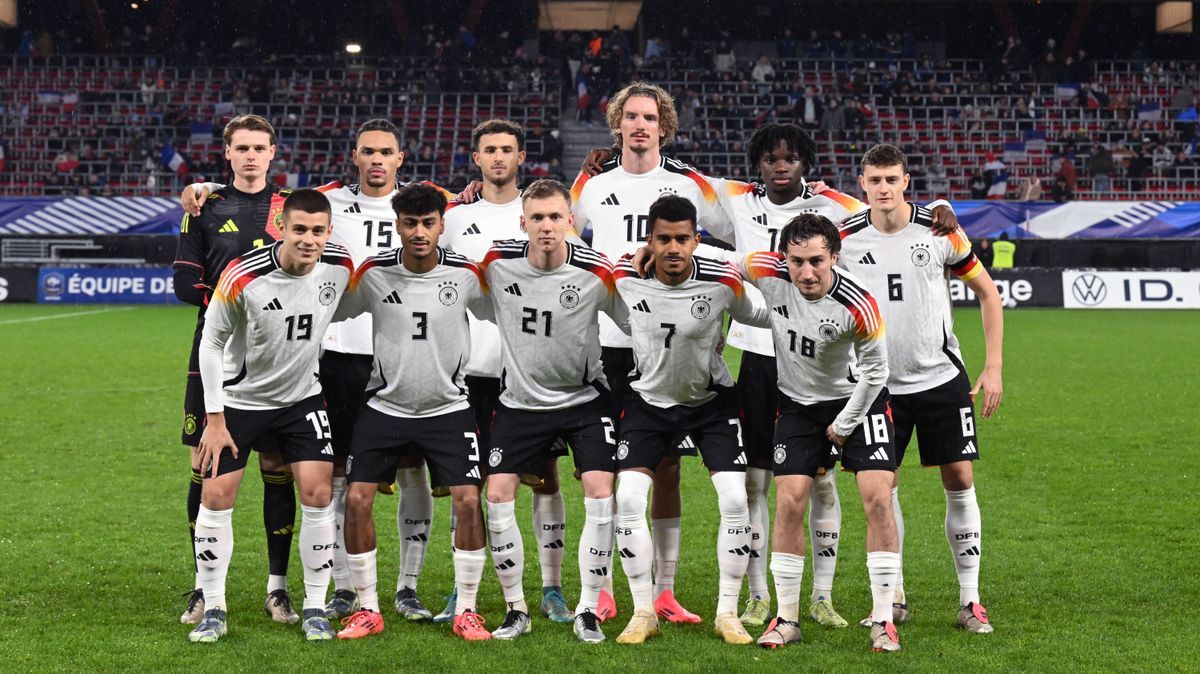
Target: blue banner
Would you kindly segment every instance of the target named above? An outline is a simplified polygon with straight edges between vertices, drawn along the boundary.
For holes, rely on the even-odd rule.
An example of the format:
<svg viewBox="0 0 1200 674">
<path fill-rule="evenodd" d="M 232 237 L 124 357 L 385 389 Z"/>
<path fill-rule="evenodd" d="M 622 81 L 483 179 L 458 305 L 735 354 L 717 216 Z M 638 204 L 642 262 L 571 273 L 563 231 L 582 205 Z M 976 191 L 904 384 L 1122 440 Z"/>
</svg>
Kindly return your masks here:
<svg viewBox="0 0 1200 674">
<path fill-rule="evenodd" d="M 57 268 L 47 267 L 39 269 L 38 288 L 38 303 L 84 304 L 156 304 L 179 303 L 174 294 L 171 268 Z"/>
</svg>

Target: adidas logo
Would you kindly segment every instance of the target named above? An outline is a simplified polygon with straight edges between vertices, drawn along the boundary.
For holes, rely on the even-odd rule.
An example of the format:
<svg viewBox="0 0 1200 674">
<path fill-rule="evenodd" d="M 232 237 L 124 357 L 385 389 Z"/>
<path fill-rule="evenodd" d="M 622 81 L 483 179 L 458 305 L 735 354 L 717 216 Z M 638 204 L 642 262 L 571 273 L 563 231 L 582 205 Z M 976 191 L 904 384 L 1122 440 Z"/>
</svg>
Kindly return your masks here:
<svg viewBox="0 0 1200 674">
<path fill-rule="evenodd" d="M 560 549 L 564 547 L 564 543 L 562 539 L 559 539 L 552 542 L 542 546 L 545 549 Z"/>
<path fill-rule="evenodd" d="M 481 230 L 479 228 L 477 224 L 473 223 L 463 231 L 463 235 L 474 235 L 481 234 Z"/>
<path fill-rule="evenodd" d="M 790 318 L 788 309 L 786 305 L 782 305 L 773 308 L 773 311 L 781 315 L 786 319 Z"/>
<path fill-rule="evenodd" d="M 977 545 L 972 547 L 966 550 L 962 553 L 958 556 L 980 556 L 980 551 Z"/>
<path fill-rule="evenodd" d="M 621 205 L 614 192 L 606 198 L 600 203 L 603 205 L 607 205 L 614 206 Z"/>
<path fill-rule="evenodd" d="M 750 555 L 751 559 L 755 559 L 760 557 L 760 555 L 757 551 L 751 550 Z"/>
<path fill-rule="evenodd" d="M 739 548 L 731 549 L 727 551 L 729 554 L 733 554 L 739 556 L 745 556 L 751 553 L 750 549 L 748 545 Z"/>
<path fill-rule="evenodd" d="M 636 557 L 636 556 L 632 551 L 627 548 L 622 548 L 619 552 L 620 557 L 623 558 L 630 559 Z"/>
<path fill-rule="evenodd" d="M 196 557 L 199 560 L 209 562 L 215 561 L 218 557 L 210 550 L 206 550 L 202 552 L 197 554 Z"/>
<path fill-rule="evenodd" d="M 270 534 L 279 536 L 286 535 L 290 535 L 294 533 L 294 525 L 288 525 L 284 527 L 273 531 Z"/>
<path fill-rule="evenodd" d="M 383 303 L 390 304 L 401 304 L 403 303 L 397 291 L 394 290 L 382 300 Z"/>
<path fill-rule="evenodd" d="M 239 230 L 237 226 L 232 219 L 228 219 L 221 227 L 218 231 L 220 233 L 237 233 Z"/>
<path fill-rule="evenodd" d="M 860 264 L 869 265 L 877 264 L 876 261 L 871 252 L 868 252 L 859 260 Z"/>
<path fill-rule="evenodd" d="M 975 446 L 974 441 L 970 441 L 962 451 L 961 454 L 978 454 L 977 449 Z"/>
<path fill-rule="evenodd" d="M 273 298 L 272 301 L 263 307 L 263 311 L 280 310 L 283 308 L 278 298 Z"/>
<path fill-rule="evenodd" d="M 502 562 L 495 565 L 496 570 L 499 571 L 510 569 L 516 566 L 516 564 L 512 559 L 507 559 Z"/>
<path fill-rule="evenodd" d="M 333 456 L 334 454 L 331 444 L 327 443 L 321 452 L 322 455 L 326 455 Z"/>
<path fill-rule="evenodd" d="M 767 215 L 764 213 L 753 217 L 752 219 L 754 222 L 762 226 L 767 226 Z"/>
<path fill-rule="evenodd" d="M 879 448 L 870 456 L 870 460 L 881 461 L 888 461 L 889 457 L 883 448 Z"/>
<path fill-rule="evenodd" d="M 650 313 L 651 311 L 646 300 L 642 300 L 634 305 L 633 309 L 641 312 Z"/>
<path fill-rule="evenodd" d="M 685 450 L 691 449 L 695 449 L 697 447 L 689 434 L 678 444 L 677 448 Z"/>
<path fill-rule="evenodd" d="M 747 465 L 747 458 L 745 452 L 741 452 L 735 459 L 733 463 L 736 465 Z"/>
<path fill-rule="evenodd" d="M 332 559 L 329 560 L 317 568 L 318 571 L 328 568 L 328 569 L 332 569 L 334 565 Z"/>
<path fill-rule="evenodd" d="M 345 208 L 343 212 L 348 213 L 362 213 L 361 208 L 357 201 L 350 206 L 351 207 Z"/>
<path fill-rule="evenodd" d="M 829 547 L 816 554 L 819 556 L 829 558 L 836 557 L 836 551 L 833 547 Z"/>
<path fill-rule="evenodd" d="M 465 476 L 476 479 L 481 479 L 479 470 L 477 465 L 465 474 L 467 475 Z"/>
<path fill-rule="evenodd" d="M 505 288 L 504 287 L 504 292 L 518 296 L 522 296 L 522 293 L 517 283 L 514 283 Z"/>
<path fill-rule="evenodd" d="M 420 533 L 411 536 L 404 539 L 408 541 L 419 542 L 427 542 L 427 535 Z"/>
<path fill-rule="evenodd" d="M 595 568 L 588 570 L 591 574 L 602 577 L 608 577 L 608 571 L 607 567 L 602 567 L 600 568 Z"/>
</svg>

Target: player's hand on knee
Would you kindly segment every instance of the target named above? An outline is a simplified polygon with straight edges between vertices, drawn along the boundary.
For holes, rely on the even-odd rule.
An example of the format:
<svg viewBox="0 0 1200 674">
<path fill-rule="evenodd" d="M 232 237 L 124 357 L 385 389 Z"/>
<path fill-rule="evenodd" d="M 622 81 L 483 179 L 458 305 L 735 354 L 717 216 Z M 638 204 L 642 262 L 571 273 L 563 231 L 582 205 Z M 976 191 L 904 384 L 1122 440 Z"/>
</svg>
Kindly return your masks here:
<svg viewBox="0 0 1200 674">
<path fill-rule="evenodd" d="M 196 191 L 191 184 L 185 186 L 181 194 L 180 202 L 183 210 L 193 216 L 199 216 L 201 213 L 202 206 L 209 195 L 209 191 L 205 186 Z"/>
<path fill-rule="evenodd" d="M 219 460 L 224 447 L 229 447 L 234 458 L 237 458 L 239 451 L 223 421 L 215 423 L 211 417 L 204 430 L 198 448 L 198 463 L 202 470 L 211 463 L 211 474 L 214 478 L 218 474 Z"/>
<path fill-rule="evenodd" d="M 932 211 L 932 233 L 936 236 L 945 236 L 959 228 L 959 223 L 956 215 L 952 209 L 946 206 L 943 205 L 935 207 Z"/>
<path fill-rule="evenodd" d="M 990 417 L 996 410 L 1001 402 L 1002 394 L 1002 377 L 998 368 L 985 368 L 971 392 L 973 403 L 978 392 L 982 390 L 984 394 L 983 401 L 983 407 L 981 413 L 983 417 Z"/>
</svg>

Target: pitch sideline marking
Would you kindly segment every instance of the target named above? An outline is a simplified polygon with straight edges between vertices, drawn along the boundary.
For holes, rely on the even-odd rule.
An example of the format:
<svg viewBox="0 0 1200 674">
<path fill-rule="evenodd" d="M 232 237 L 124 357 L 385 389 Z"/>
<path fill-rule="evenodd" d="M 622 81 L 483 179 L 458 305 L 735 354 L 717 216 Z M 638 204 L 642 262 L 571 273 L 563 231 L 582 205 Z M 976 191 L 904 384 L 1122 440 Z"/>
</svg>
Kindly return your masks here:
<svg viewBox="0 0 1200 674">
<path fill-rule="evenodd" d="M 27 318 L 4 320 L 0 320 L 0 325 L 4 325 L 35 322 L 49 320 L 98 314 L 112 312 L 133 310 L 136 307 L 121 307 L 117 308 L 109 308 L 96 310 L 75 312 L 46 316 Z"/>
</svg>

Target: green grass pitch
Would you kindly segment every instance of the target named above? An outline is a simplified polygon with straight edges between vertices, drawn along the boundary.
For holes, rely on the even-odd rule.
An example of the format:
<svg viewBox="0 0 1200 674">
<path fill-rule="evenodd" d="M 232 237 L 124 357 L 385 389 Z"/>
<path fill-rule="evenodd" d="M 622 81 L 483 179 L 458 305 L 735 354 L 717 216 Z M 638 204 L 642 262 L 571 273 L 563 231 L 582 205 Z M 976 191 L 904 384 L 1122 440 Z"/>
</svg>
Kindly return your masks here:
<svg viewBox="0 0 1200 674">
<path fill-rule="evenodd" d="M 1198 313 L 1014 310 L 1006 313 L 1005 396 L 998 417 L 979 421 L 983 458 L 976 471 L 985 531 L 981 586 L 997 632 L 982 637 L 953 629 L 958 590 L 942 529 L 944 502 L 936 471 L 904 469 L 902 495 L 907 531 L 905 576 L 914 621 L 901 631 L 904 652 L 893 656 L 871 654 L 861 627 L 830 631 L 805 621 L 805 644 L 778 652 L 724 645 L 710 633 L 716 589 L 714 493 L 698 460 L 685 460 L 683 552 L 677 586 L 682 603 L 707 618 L 703 626 L 665 627 L 663 636 L 638 649 L 611 642 L 629 616 L 630 601 L 620 573 L 616 574 L 621 617 L 605 627 L 611 641 L 593 648 L 575 643 L 570 627 L 535 618 L 534 633 L 516 643 L 465 644 L 442 626 L 404 624 L 386 607 L 387 631 L 363 642 L 306 644 L 297 628 L 271 624 L 261 610 L 266 574 L 259 480 L 248 475 L 235 518 L 237 550 L 230 577 L 230 635 L 215 646 L 190 645 L 177 618 L 192 581 L 185 520 L 186 455 L 178 441 L 183 375 L 194 310 L 187 308 L 0 306 L 0 579 L 0 669 L 7 671 L 73 670 L 198 671 L 326 671 L 394 669 L 457 671 L 830 671 L 885 667 L 911 671 L 1193 671 L 1200 543 L 1195 453 L 1200 421 L 1196 413 Z M 869 611 L 861 510 L 851 478 L 838 476 L 845 518 L 834 602 L 846 619 L 856 620 Z M 436 611 L 453 578 L 446 537 L 448 503 L 440 501 L 420 595 Z M 380 592 L 386 606 L 396 572 L 395 497 L 380 497 L 376 511 L 380 540 Z M 582 512 L 579 485 L 567 478 L 568 536 L 564 579 L 569 603 L 578 597 L 575 549 Z M 959 311 L 958 324 L 969 369 L 976 375 L 983 359 L 978 312 Z M 518 509 L 527 547 L 526 589 L 533 601 L 540 581 L 526 492 Z M 503 614 L 498 584 L 489 570 L 481 591 L 480 608 L 494 628 Z M 293 554 L 290 587 L 297 602 L 303 591 L 298 556 Z"/>
</svg>

